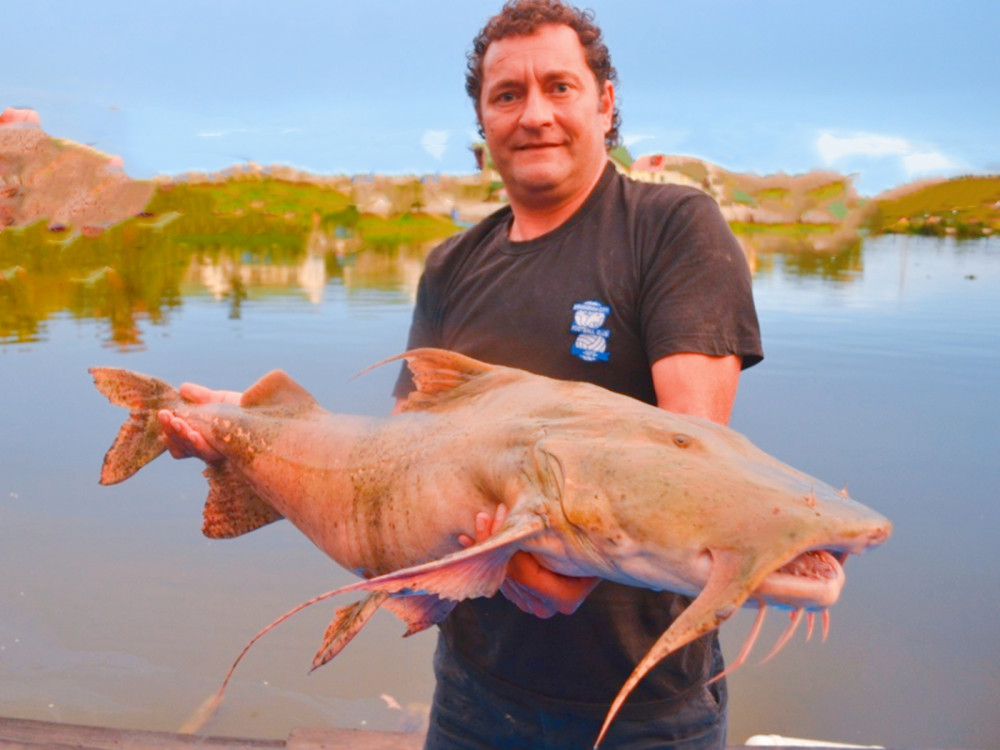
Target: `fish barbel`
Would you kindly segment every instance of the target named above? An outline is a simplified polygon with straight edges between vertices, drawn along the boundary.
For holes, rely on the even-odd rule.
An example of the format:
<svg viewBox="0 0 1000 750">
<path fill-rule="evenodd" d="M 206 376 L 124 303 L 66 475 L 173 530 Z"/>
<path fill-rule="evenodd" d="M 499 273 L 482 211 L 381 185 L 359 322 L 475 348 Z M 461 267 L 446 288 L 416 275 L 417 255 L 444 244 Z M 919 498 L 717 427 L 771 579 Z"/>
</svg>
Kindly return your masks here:
<svg viewBox="0 0 1000 750">
<path fill-rule="evenodd" d="M 209 488 L 202 532 L 213 538 L 234 537 L 285 517 L 334 560 L 364 579 L 297 606 L 259 633 L 247 647 L 276 624 L 306 606 L 339 593 L 366 592 L 361 602 L 339 608 L 312 665 L 315 669 L 334 657 L 382 605 L 405 621 L 408 635 L 443 620 L 459 600 L 496 594 L 505 576 L 508 559 L 518 550 L 530 551 L 549 569 L 569 576 L 596 576 L 628 585 L 681 593 L 694 599 L 639 662 L 611 705 L 597 744 L 632 688 L 660 659 L 717 627 L 743 605 L 760 608 L 748 643 L 730 670 L 745 660 L 768 604 L 792 610 L 792 621 L 778 648 L 791 636 L 803 613 L 824 615 L 844 586 L 843 559 L 885 541 L 892 531 L 889 520 L 826 484 L 770 457 L 734 430 L 703 419 L 671 413 L 590 384 L 557 380 L 435 349 L 417 349 L 391 359 L 406 359 L 416 386 L 398 415 L 378 419 L 329 413 L 282 371 L 271 372 L 246 391 L 239 405 L 189 403 L 163 381 L 117 368 L 91 368 L 98 390 L 131 413 L 105 458 L 100 482 L 119 483 L 165 450 L 156 412 L 165 408 L 194 426 L 225 459 L 204 469 Z M 502 503 L 510 510 L 496 534 L 466 549 L 459 542 L 479 510 L 493 512 Z"/>
</svg>

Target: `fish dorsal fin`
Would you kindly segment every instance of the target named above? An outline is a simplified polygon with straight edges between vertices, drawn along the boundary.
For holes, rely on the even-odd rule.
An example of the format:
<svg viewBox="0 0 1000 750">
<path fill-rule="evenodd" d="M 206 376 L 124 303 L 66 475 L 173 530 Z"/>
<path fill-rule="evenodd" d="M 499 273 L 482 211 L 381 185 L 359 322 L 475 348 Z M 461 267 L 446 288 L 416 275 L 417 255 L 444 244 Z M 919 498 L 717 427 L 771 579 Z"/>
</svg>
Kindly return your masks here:
<svg viewBox="0 0 1000 750">
<path fill-rule="evenodd" d="M 452 351 L 430 348 L 423 348 L 409 351 L 403 354 L 413 378 L 417 393 L 425 397 L 434 397 L 449 393 L 456 388 L 495 370 L 494 366 Z"/>
<path fill-rule="evenodd" d="M 402 412 L 426 409 L 441 404 L 449 399 L 457 389 L 501 368 L 453 351 L 433 348 L 420 348 L 411 350 L 390 359 L 405 359 L 412 376 L 415 388 L 401 407 Z"/>
<path fill-rule="evenodd" d="M 271 406 L 312 406 L 317 404 L 312 395 L 281 370 L 274 370 L 264 376 L 246 390 L 241 397 L 240 405 L 245 408 Z"/>
</svg>

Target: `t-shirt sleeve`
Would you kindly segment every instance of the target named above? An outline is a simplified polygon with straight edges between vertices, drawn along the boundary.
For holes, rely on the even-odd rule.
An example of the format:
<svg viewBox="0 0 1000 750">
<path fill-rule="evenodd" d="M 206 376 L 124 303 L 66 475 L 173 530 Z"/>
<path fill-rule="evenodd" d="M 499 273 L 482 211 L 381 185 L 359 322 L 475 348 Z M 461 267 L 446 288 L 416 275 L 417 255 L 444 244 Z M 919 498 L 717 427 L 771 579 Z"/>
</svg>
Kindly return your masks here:
<svg viewBox="0 0 1000 750">
<path fill-rule="evenodd" d="M 693 192 L 676 203 L 666 215 L 657 217 L 642 245 L 647 250 L 642 262 L 641 291 L 639 305 L 643 341 L 650 363 L 674 353 L 693 352 L 716 356 L 735 354 L 741 356 L 743 369 L 763 359 L 758 322 L 753 302 L 750 268 L 742 249 L 715 203 L 709 196 Z"/>
</svg>

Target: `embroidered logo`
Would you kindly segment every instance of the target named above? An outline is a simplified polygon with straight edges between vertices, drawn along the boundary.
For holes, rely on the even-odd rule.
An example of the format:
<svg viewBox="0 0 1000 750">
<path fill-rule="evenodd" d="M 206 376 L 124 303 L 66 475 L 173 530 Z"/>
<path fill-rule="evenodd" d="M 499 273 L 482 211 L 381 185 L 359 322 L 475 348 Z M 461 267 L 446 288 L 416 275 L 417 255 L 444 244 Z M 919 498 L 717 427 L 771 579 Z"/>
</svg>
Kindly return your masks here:
<svg viewBox="0 0 1000 750">
<path fill-rule="evenodd" d="M 604 326 L 611 311 L 610 307 L 596 300 L 583 301 L 573 304 L 573 323 L 569 330 L 577 335 L 571 348 L 571 353 L 583 360 L 589 362 L 609 360 L 608 344 L 610 330 Z"/>
</svg>

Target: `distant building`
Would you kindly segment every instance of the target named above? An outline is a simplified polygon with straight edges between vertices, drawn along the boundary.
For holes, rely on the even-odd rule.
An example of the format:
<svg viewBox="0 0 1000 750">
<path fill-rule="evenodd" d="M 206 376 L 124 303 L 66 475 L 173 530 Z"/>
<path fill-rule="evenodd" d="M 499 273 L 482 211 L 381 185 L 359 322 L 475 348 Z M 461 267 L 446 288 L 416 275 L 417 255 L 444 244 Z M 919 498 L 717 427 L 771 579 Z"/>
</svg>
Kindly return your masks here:
<svg viewBox="0 0 1000 750">
<path fill-rule="evenodd" d="M 630 173 L 634 180 L 664 184 L 679 184 L 705 190 L 706 186 L 703 182 L 696 180 L 685 167 L 694 160 L 684 157 L 673 157 L 660 154 L 640 156 L 632 163 Z"/>
</svg>

